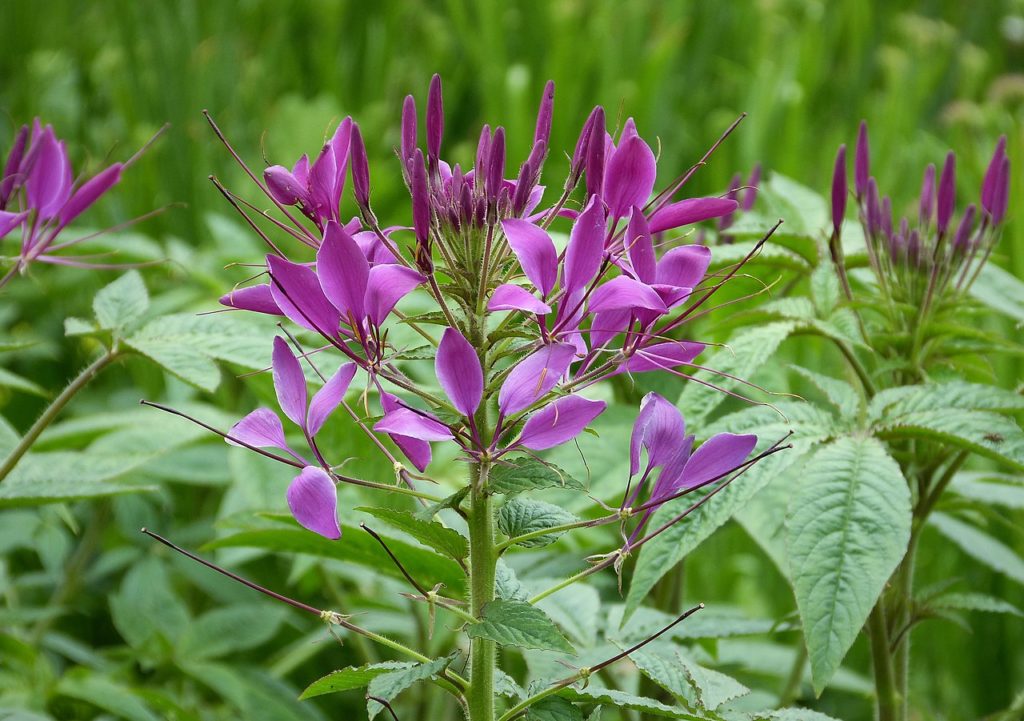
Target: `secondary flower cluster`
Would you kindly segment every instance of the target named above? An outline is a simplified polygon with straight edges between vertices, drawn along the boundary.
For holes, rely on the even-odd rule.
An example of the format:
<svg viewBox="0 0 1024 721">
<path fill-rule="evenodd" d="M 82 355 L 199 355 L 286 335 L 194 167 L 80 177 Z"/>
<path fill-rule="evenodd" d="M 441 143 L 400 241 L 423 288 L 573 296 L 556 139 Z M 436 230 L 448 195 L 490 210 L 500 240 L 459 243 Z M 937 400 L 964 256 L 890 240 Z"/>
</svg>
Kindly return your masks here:
<svg viewBox="0 0 1024 721">
<path fill-rule="evenodd" d="M 64 141 L 58 139 L 51 125 L 42 126 L 37 118 L 31 127 L 22 125 L 14 140 L 0 178 L 0 238 L 20 228 L 21 234 L 20 250 L 12 268 L 0 281 L 0 287 L 17 273 L 23 271 L 33 262 L 90 267 L 106 267 L 88 262 L 84 257 L 62 258 L 57 253 L 86 239 L 82 237 L 58 243 L 58 237 L 69 224 L 95 203 L 120 180 L 122 172 L 129 163 L 114 163 L 88 179 L 75 178 Z"/>
<path fill-rule="evenodd" d="M 861 123 L 856 146 L 854 188 L 859 218 L 864 231 L 869 260 L 881 287 L 917 307 L 929 305 L 932 299 L 948 290 L 958 293 L 967 289 L 976 278 L 996 243 L 1008 206 L 1010 170 L 1005 135 L 999 140 L 983 181 L 979 205 L 968 204 L 956 222 L 956 154 L 949 152 L 939 175 L 932 163 L 925 169 L 916 218 L 903 217 L 895 221 L 891 198 L 881 196 L 876 180 L 871 176 L 867 126 Z M 841 146 L 836 159 L 832 190 L 833 252 L 837 252 L 848 195 L 845 145 Z"/>
<path fill-rule="evenodd" d="M 630 118 L 615 138 L 606 128 L 604 110 L 597 106 L 585 122 L 558 200 L 544 207 L 541 179 L 549 144 L 554 98 L 553 83 L 544 87 L 530 154 L 510 179 L 504 129 L 483 127 L 472 169 L 442 159 L 444 115 L 440 79 L 435 76 L 430 86 L 425 123 L 426 152 L 419 146 L 417 106 L 410 95 L 403 106 L 401 146 L 396 150 L 412 203 L 412 226 L 381 227 L 372 208 L 368 159 L 358 124 L 346 117 L 312 162 L 304 155 L 289 169 L 278 164 L 251 176 L 287 221 L 273 221 L 315 252 L 314 262 L 288 257 L 264 234 L 271 251 L 265 259 L 268 282 L 234 290 L 220 300 L 230 308 L 284 316 L 344 356 L 345 364 L 309 402 L 300 362 L 283 339 L 275 339 L 273 371 L 281 409 L 302 431 L 315 461 L 308 461 L 287 446 L 279 417 L 260 408 L 239 422 L 228 435 L 245 446 L 278 448 L 304 467 L 287 492 L 291 508 L 301 524 L 332 539 L 341 535 L 336 514 L 336 476 L 315 441 L 326 415 L 343 404 L 343 394 L 355 377 L 380 406 L 372 422 L 344 406 L 384 453 L 390 453 L 377 434 L 389 437 L 413 467 L 423 473 L 432 459 L 431 442 L 455 443 L 466 458 L 489 466 L 509 454 L 538 452 L 570 441 L 605 409 L 605 403 L 580 394 L 589 386 L 617 374 L 665 370 L 683 376 L 705 345 L 675 335 L 724 280 L 708 282 L 711 249 L 699 244 L 677 245 L 670 240 L 682 226 L 730 215 L 740 206 L 733 197 L 673 200 L 686 176 L 655 196 L 656 157 Z M 652 458 L 637 487 L 635 497 L 655 468 L 663 468 L 650 499 L 666 498 L 704 473 L 746 458 L 754 439 L 708 443 L 690 457 L 691 441 L 663 406 L 648 399 L 642 412 L 641 442 Z M 408 375 L 411 354 L 389 341 L 389 325 L 404 322 L 428 340 L 439 394 Z M 436 312 L 409 318 L 395 307 L 416 288 L 430 295 Z M 340 204 L 349 168 L 359 217 L 344 221 Z M 568 239 L 561 249 L 548 229 L 559 217 L 570 224 Z M 392 457 L 402 480 L 413 476 Z"/>
</svg>

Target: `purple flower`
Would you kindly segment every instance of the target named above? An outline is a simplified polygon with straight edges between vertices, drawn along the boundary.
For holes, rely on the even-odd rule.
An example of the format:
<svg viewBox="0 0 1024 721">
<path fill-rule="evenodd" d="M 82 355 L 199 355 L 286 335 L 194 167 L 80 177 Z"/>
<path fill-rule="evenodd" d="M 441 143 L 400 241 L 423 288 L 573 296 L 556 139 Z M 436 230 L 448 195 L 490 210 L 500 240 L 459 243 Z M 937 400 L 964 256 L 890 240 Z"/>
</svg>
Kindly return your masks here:
<svg viewBox="0 0 1024 721">
<path fill-rule="evenodd" d="M 831 202 L 832 200 L 832 214 L 833 234 L 838 237 L 841 232 L 842 223 L 845 213 L 847 196 L 846 145 L 841 145 L 836 157 L 833 176 Z"/>
<path fill-rule="evenodd" d="M 565 443 L 579 435 L 587 425 L 606 409 L 605 401 L 590 400 L 577 395 L 571 395 L 559 399 L 529 417 L 516 444 L 536 451 L 548 449 Z"/>
<path fill-rule="evenodd" d="M 305 528 L 331 540 L 337 540 L 342 536 L 337 514 L 337 491 L 334 481 L 322 468 L 308 465 L 289 485 L 286 496 L 289 507 L 297 521 Z"/>
<path fill-rule="evenodd" d="M 638 135 L 633 119 L 629 118 L 626 122 L 619 142 L 607 159 L 604 179 L 603 198 L 613 219 L 625 217 L 634 206 L 641 206 L 646 203 L 654 187 L 657 169 L 655 156 L 649 146 Z"/>
<path fill-rule="evenodd" d="M 458 411 L 471 419 L 476 412 L 483 397 L 484 387 L 484 378 L 477 352 L 471 344 L 454 328 L 446 328 L 436 354 L 436 374 L 442 388 Z"/>
</svg>

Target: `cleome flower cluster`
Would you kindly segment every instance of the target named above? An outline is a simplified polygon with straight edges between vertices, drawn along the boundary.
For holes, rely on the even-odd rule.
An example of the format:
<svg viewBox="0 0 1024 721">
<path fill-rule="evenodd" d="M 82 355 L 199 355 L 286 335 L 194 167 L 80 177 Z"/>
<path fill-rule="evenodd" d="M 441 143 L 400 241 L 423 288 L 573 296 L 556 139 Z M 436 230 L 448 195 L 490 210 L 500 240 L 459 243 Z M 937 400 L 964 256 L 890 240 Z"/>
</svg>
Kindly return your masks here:
<svg viewBox="0 0 1024 721">
<path fill-rule="evenodd" d="M 312 160 L 304 155 L 289 167 L 274 165 L 259 174 L 246 170 L 281 215 L 275 227 L 309 249 L 290 258 L 267 235 L 266 282 L 235 289 L 220 300 L 230 308 L 285 317 L 345 361 L 311 398 L 301 364 L 311 356 L 281 337 L 274 340 L 273 376 L 281 413 L 302 431 L 310 457 L 289 447 L 280 416 L 266 408 L 257 409 L 233 426 L 228 440 L 255 449 L 274 448 L 300 470 L 286 492 L 297 522 L 328 538 L 340 538 L 336 484 L 343 481 L 316 441 L 327 415 L 343 407 L 387 455 L 386 435 L 405 458 L 392 457 L 400 479 L 409 486 L 431 463 L 433 442 L 455 444 L 476 469 L 506 462 L 511 453 L 533 454 L 571 441 L 605 410 L 605 402 L 587 397 L 586 389 L 615 375 L 665 371 L 687 378 L 704 345 L 685 336 L 686 322 L 734 272 L 709 277 L 710 248 L 685 241 L 686 225 L 731 216 L 740 206 L 733 197 L 676 198 L 689 173 L 656 194 L 657 159 L 631 118 L 611 135 L 601 106 L 589 113 L 572 154 L 569 172 L 552 203 L 541 181 L 551 133 L 555 86 L 544 88 L 530 153 L 511 174 L 504 128 L 483 127 L 471 168 L 443 159 L 444 117 L 440 78 L 430 84 L 425 121 L 425 148 L 421 147 L 416 102 L 405 98 L 398 160 L 411 200 L 412 226 L 381 225 L 374 211 L 367 155 L 358 124 L 346 117 Z M 631 476 L 640 475 L 623 497 L 623 508 L 644 509 L 631 536 L 635 538 L 657 505 L 739 468 L 756 445 L 754 436 L 717 436 L 695 450 L 677 408 L 652 394 L 644 399 L 631 444 Z M 406 323 L 426 339 L 440 393 L 424 388 L 404 371 L 410 361 L 388 338 L 392 323 Z M 417 288 L 429 295 L 436 309 L 429 317 L 407 317 L 396 306 Z M 365 389 L 364 402 L 379 407 L 359 414 L 343 400 L 354 382 Z M 346 221 L 341 215 L 341 200 L 349 174 L 359 215 Z M 556 242 L 554 223 L 568 225 L 567 242 Z M 484 470 L 472 482 L 486 485 Z"/>
</svg>

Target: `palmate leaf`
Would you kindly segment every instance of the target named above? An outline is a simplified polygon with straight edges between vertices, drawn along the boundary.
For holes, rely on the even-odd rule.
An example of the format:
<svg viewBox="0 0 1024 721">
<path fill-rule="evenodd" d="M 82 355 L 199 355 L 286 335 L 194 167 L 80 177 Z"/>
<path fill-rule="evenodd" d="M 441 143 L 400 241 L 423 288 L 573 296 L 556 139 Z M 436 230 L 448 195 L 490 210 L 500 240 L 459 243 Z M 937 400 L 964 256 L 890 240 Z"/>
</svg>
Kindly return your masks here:
<svg viewBox="0 0 1024 721">
<path fill-rule="evenodd" d="M 884 422 L 892 417 L 911 413 L 944 410 L 959 410 L 1015 412 L 1024 410 L 1024 396 L 995 386 L 961 381 L 904 386 L 882 390 L 873 397 L 868 407 L 869 421 Z"/>
<path fill-rule="evenodd" d="M 301 701 L 318 696 L 367 687 L 374 678 L 397 670 L 411 668 L 417 664 L 410 662 L 402 662 L 389 661 L 385 662 L 368 664 L 357 667 L 350 667 L 338 670 L 324 676 L 310 684 L 299 697 Z"/>
<path fill-rule="evenodd" d="M 491 640 L 504 646 L 574 653 L 573 648 L 548 616 L 540 609 L 525 602 L 505 600 L 495 600 L 485 605 L 480 621 L 467 627 L 466 632 L 472 638 L 481 638 Z"/>
<path fill-rule="evenodd" d="M 949 593 L 938 596 L 929 602 L 929 607 L 944 610 L 976 611 L 991 613 L 1001 613 L 1024 618 L 1024 611 L 1012 604 L 1002 599 L 976 592 L 965 592 L 963 593 Z"/>
<path fill-rule="evenodd" d="M 804 631 L 815 689 L 820 695 L 859 633 L 882 589 L 904 554 L 910 537 L 911 503 L 909 490 L 897 463 L 886 452 L 884 446 L 872 437 L 845 437 L 819 448 L 804 468 L 802 483 L 792 499 L 786 521 L 788 564 Z"/>
<path fill-rule="evenodd" d="M 580 519 L 559 506 L 541 501 L 527 500 L 512 498 L 499 508 L 497 514 L 497 524 L 502 533 L 511 538 L 575 522 Z M 528 548 L 544 546 L 555 541 L 559 534 L 553 533 L 544 535 L 523 541 L 518 544 Z"/>
<path fill-rule="evenodd" d="M 827 399 L 836 409 L 842 417 L 849 417 L 856 414 L 861 404 L 861 399 L 854 387 L 845 381 L 818 373 L 796 365 L 790 367 L 797 373 L 809 381 L 823 393 Z"/>
<path fill-rule="evenodd" d="M 1024 559 L 1003 543 L 983 531 L 956 518 L 941 512 L 934 512 L 929 519 L 929 524 L 936 529 L 968 555 L 988 567 L 1024 585 Z"/>
<path fill-rule="evenodd" d="M 989 307 L 1020 322 L 1024 323 L 1024 282 L 1012 274 L 990 262 L 983 266 L 978 279 L 971 287 L 970 291 L 972 296 Z"/>
<path fill-rule="evenodd" d="M 455 530 L 446 527 L 436 521 L 427 521 L 417 518 L 411 512 L 391 508 L 369 507 L 358 507 L 354 510 L 362 511 L 382 520 L 395 528 L 408 534 L 422 543 L 456 560 L 461 560 L 467 557 L 469 552 L 467 540 Z"/>
<path fill-rule="evenodd" d="M 906 413 L 889 417 L 875 425 L 875 434 L 883 438 L 920 438 L 952 445 L 1004 463 L 1018 470 L 1024 470 L 1024 431 L 1011 419 L 993 412 L 979 411 L 948 410 L 947 409 Z"/>
<path fill-rule="evenodd" d="M 149 297 L 144 283 L 138 271 L 130 270 L 98 292 L 93 301 L 93 310 L 100 328 L 105 330 L 122 331 L 142 318 L 149 306 Z"/>
</svg>

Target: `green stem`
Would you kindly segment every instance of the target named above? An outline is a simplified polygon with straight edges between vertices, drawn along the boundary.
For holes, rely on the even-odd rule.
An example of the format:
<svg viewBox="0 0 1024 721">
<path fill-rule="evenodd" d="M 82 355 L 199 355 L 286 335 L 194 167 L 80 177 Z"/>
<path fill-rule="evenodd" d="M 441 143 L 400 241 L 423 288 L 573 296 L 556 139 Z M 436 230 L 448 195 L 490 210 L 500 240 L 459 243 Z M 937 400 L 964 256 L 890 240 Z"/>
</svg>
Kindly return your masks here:
<svg viewBox="0 0 1024 721">
<path fill-rule="evenodd" d="M 868 618 L 868 631 L 874 672 L 877 702 L 877 721 L 898 721 L 899 701 L 895 684 L 889 644 L 889 636 L 882 599 L 880 597 Z"/>
<path fill-rule="evenodd" d="M 588 520 L 582 520 L 574 522 L 537 530 L 513 537 L 497 545 L 496 550 L 500 553 L 513 545 L 544 536 L 560 533 L 584 527 L 600 525 L 615 520 L 619 517 L 618 514 L 613 514 L 605 518 Z"/>
<path fill-rule="evenodd" d="M 470 599 L 472 615 L 478 619 L 482 616 L 484 606 L 494 599 L 495 573 L 497 554 L 494 543 L 494 517 L 491 497 L 486 493 L 486 483 L 489 467 L 487 461 L 472 464 L 470 477 L 471 489 L 471 502 L 469 522 L 470 556 Z M 494 642 L 483 638 L 473 638 L 471 643 L 470 666 L 469 721 L 494 721 L 494 678 L 496 651 Z"/>
<path fill-rule="evenodd" d="M 777 708 L 781 709 L 792 705 L 799 695 L 801 690 L 808 654 L 806 644 L 801 641 L 797 645 L 797 649 L 792 667 L 788 678 L 778 701 Z"/>
<path fill-rule="evenodd" d="M 98 373 L 118 357 L 118 351 L 112 348 L 94 361 L 88 366 L 75 378 L 68 385 L 43 412 L 0 466 L 0 483 L 6 478 L 47 427 L 53 422 L 60 412 L 80 390 L 84 388 Z"/>
<path fill-rule="evenodd" d="M 848 362 L 860 381 L 866 394 L 869 399 L 875 395 L 876 389 L 869 375 L 863 365 L 857 357 L 852 349 L 848 347 L 846 343 L 833 339 L 836 345 Z"/>
</svg>

